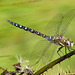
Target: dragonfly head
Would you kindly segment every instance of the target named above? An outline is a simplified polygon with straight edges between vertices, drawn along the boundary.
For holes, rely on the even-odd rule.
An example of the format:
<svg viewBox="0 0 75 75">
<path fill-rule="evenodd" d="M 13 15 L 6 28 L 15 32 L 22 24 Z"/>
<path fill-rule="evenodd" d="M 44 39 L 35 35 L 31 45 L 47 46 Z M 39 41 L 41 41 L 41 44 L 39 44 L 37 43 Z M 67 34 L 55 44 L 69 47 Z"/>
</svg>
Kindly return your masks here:
<svg viewBox="0 0 75 75">
<path fill-rule="evenodd" d="M 69 38 L 66 42 L 66 46 L 69 48 L 73 47 L 74 44 L 72 40 L 70 39 Z"/>
<path fill-rule="evenodd" d="M 74 44 L 72 40 L 71 42 L 71 46 L 72 48 Z"/>
</svg>

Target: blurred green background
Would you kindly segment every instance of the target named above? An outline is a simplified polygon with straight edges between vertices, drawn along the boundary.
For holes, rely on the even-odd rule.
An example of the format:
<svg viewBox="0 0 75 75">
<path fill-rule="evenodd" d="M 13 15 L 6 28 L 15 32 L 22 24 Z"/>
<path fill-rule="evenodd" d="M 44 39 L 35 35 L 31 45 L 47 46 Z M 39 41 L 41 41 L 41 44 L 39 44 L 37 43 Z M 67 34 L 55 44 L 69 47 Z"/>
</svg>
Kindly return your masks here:
<svg viewBox="0 0 75 75">
<path fill-rule="evenodd" d="M 41 32 L 43 33 L 44 31 L 45 33 L 44 29 L 47 25 L 47 24 L 55 15 L 59 13 L 63 13 L 64 14 L 70 10 L 75 8 L 75 1 L 73 0 L 0 0 L 0 67 L 6 68 L 10 70 L 14 70 L 13 69 L 12 65 L 18 62 L 17 58 L 15 57 L 18 56 L 22 56 L 23 60 L 24 62 L 24 60 L 28 60 L 32 50 L 35 45 L 39 40 L 44 39 L 39 37 L 38 36 L 22 30 L 11 25 L 7 22 L 7 20 L 11 20 L 12 21 L 20 24 L 31 28 Z M 67 71 L 72 70 L 70 71 L 74 73 L 75 71 L 75 56 L 70 57 L 72 58 L 66 60 L 59 64 L 55 66 L 47 72 L 45 72 L 49 74 L 47 75 L 57 75 L 57 73 L 62 72 L 63 72 Z M 73 40 L 75 43 L 75 32 L 74 34 L 75 30 L 75 17 L 71 22 L 69 27 L 65 35 L 65 37 L 69 38 Z M 54 57 L 53 58 L 55 59 L 59 57 L 55 51 Z M 34 68 L 38 68 L 37 66 Z"/>
</svg>

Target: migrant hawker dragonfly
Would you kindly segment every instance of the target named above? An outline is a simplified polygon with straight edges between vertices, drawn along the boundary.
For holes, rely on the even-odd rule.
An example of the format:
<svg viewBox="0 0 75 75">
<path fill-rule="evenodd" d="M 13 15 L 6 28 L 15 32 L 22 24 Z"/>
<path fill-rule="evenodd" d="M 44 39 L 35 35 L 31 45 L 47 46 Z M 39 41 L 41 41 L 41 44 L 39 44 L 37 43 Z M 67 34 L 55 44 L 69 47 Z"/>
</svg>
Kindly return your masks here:
<svg viewBox="0 0 75 75">
<path fill-rule="evenodd" d="M 60 50 L 64 47 L 65 47 L 65 54 L 68 52 L 66 51 L 68 48 L 69 52 L 72 46 L 73 47 L 74 44 L 72 40 L 70 39 L 68 39 L 63 36 L 67 30 L 70 23 L 73 18 L 74 18 L 75 14 L 75 10 L 74 9 L 70 11 L 64 15 L 62 14 L 57 14 L 48 24 L 46 30 L 47 35 L 46 35 L 42 33 L 27 27 L 21 25 L 16 23 L 9 20 L 8 21 L 9 23 L 17 27 L 26 31 L 28 31 L 35 34 L 40 36 L 46 39 L 45 40 L 45 41 L 42 40 L 37 43 L 32 53 L 31 58 L 32 59 L 34 60 L 34 63 L 38 62 L 38 61 L 42 59 L 40 58 L 47 59 L 45 60 L 46 62 L 50 61 L 58 45 L 60 46 L 57 52 L 60 57 L 59 50 L 62 54 L 64 53 Z M 52 49 L 49 48 L 52 46 Z M 48 36 L 51 35 L 53 36 Z M 52 28 L 52 32 L 51 30 Z M 54 44 L 56 45 L 53 45 Z"/>
</svg>

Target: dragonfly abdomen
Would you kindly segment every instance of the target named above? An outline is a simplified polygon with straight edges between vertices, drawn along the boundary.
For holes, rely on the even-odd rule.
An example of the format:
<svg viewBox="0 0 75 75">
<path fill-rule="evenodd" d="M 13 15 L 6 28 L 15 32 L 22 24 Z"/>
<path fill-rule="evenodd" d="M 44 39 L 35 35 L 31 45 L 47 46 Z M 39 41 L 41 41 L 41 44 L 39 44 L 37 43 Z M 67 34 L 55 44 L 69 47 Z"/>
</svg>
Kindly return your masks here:
<svg viewBox="0 0 75 75">
<path fill-rule="evenodd" d="M 9 23 L 17 27 L 26 31 L 29 31 L 30 32 L 38 35 L 49 40 L 51 39 L 51 36 L 48 36 L 39 32 L 27 27 L 21 25 L 14 22 L 8 20 Z"/>
</svg>

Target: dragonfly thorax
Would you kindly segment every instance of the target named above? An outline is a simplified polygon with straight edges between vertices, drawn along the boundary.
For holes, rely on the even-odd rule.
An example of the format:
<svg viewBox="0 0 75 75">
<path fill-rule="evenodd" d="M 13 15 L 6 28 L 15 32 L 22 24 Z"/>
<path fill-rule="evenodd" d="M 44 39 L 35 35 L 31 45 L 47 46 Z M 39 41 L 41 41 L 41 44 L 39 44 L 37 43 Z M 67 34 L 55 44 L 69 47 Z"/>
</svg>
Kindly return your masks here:
<svg viewBox="0 0 75 75">
<path fill-rule="evenodd" d="M 52 44 L 53 43 L 54 43 L 61 46 L 70 48 L 73 47 L 74 43 L 73 42 L 71 39 L 66 39 L 65 37 L 61 36 L 50 36 L 49 42 L 50 40 Z"/>
</svg>

